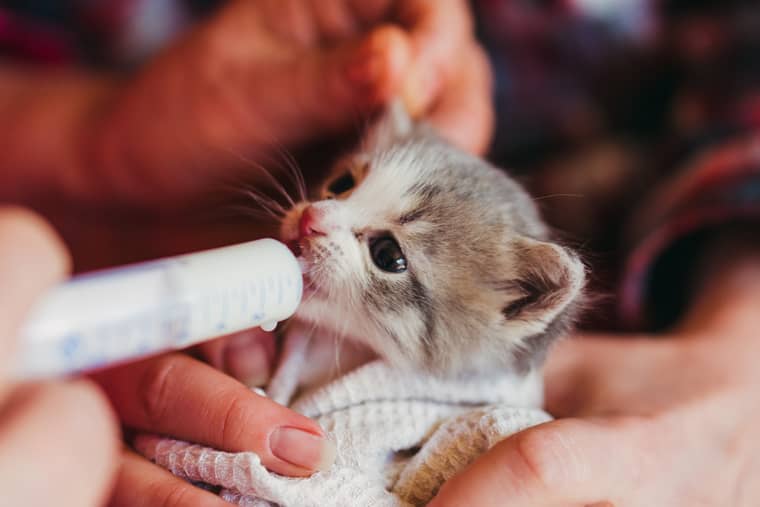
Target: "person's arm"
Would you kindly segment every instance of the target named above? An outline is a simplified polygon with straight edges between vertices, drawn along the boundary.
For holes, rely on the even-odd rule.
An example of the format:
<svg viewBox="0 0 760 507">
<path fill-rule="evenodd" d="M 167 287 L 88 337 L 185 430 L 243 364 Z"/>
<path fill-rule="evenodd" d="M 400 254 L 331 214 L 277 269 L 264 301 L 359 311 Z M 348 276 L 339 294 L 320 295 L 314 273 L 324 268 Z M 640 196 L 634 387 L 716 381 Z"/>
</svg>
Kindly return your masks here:
<svg viewBox="0 0 760 507">
<path fill-rule="evenodd" d="M 6 62 L 0 66 L 0 172 L 0 200 L 22 202 L 34 201 L 51 196 L 75 198 L 89 195 L 98 185 L 100 178 L 95 167 L 88 166 L 85 157 L 85 147 L 90 140 L 87 133 L 91 123 L 114 98 L 116 87 L 116 80 L 79 70 L 52 70 L 14 65 Z"/>
<path fill-rule="evenodd" d="M 255 2 L 236 0 L 133 76 L 102 80 L 98 77 L 7 68 L 0 93 L 6 120 L 0 119 L 2 131 L 12 132 L 9 151 L 0 150 L 0 195 L 27 203 L 46 196 L 87 208 L 77 214 L 67 205 L 51 216 L 59 223 L 80 267 L 84 255 L 92 267 L 170 253 L 222 243 L 217 223 L 182 223 L 181 234 L 165 220 L 150 219 L 155 210 L 197 211 L 198 197 L 217 186 L 246 177 L 246 183 L 266 180 L 257 166 L 273 163 L 267 150 L 287 150 L 304 141 L 358 126 L 363 115 L 375 111 L 393 95 L 403 95 L 410 106 L 466 149 L 484 152 L 491 132 L 490 73 L 484 54 L 474 39 L 465 1 L 334 0 L 318 17 L 309 2 Z M 174 354 L 100 373 L 96 377 L 127 428 L 174 436 L 232 451 L 255 451 L 273 471 L 305 476 L 330 462 L 330 449 L 317 425 L 248 391 L 240 382 L 189 357 Z M 218 498 L 177 478 L 130 452 L 124 453 L 111 504 L 117 506 L 223 505 Z M 237 240 L 254 238 L 254 223 L 237 224 Z M 148 210 L 146 221 L 130 222 L 135 216 L 106 211 Z M 245 378 L 262 374 L 238 363 L 232 370 Z M 213 363 L 225 363 L 230 354 L 215 347 Z M 92 218 L 105 221 L 90 232 Z M 36 137 L 40 132 L 50 137 L 45 144 Z M 287 22 L 293 14 L 302 22 Z M 14 124 L 29 122 L 22 130 Z"/>
<path fill-rule="evenodd" d="M 403 95 L 417 114 L 427 117 L 454 141 L 473 151 L 484 151 L 491 131 L 490 75 L 484 54 L 475 41 L 464 0 L 395 2 L 333 1 L 329 16 L 317 16 L 309 2 L 289 3 L 236 0 L 133 76 L 106 78 L 84 74 L 4 67 L 0 78 L 0 198 L 35 204 L 65 204 L 50 214 L 61 227 L 78 263 L 99 266 L 143 258 L 146 250 L 154 255 L 180 252 L 183 244 L 198 248 L 221 241 L 217 224 L 183 223 L 182 235 L 164 221 L 131 222 L 119 214 L 105 230 L 91 219 L 107 221 L 111 210 L 192 210 L 205 192 L 245 176 L 248 184 L 267 180 L 257 167 L 272 163 L 268 150 L 290 149 L 302 142 L 355 127 L 360 117 L 377 109 L 393 95 Z M 257 452 L 273 471 L 304 476 L 330 463 L 330 448 L 316 424 L 248 391 L 241 383 L 194 359 L 176 353 L 96 375 L 127 429 L 162 433 L 228 450 Z M 125 452 L 111 504 L 155 506 L 186 505 L 223 505 L 218 498 L 177 478 L 133 454 Z M 244 223 L 235 237 L 252 239 L 254 224 Z M 232 368 L 244 377 L 262 374 L 240 364 Z M 230 355 L 214 346 L 217 364 Z M 288 23 L 290 14 L 300 16 L 300 23 Z M 90 211 L 75 213 L 72 204 Z"/>
<path fill-rule="evenodd" d="M 195 202 L 205 191 L 236 181 L 267 182 L 257 165 L 272 166 L 278 151 L 351 129 L 397 94 L 403 97 L 418 116 L 426 116 L 452 140 L 473 151 L 484 151 L 491 132 L 490 75 L 485 55 L 475 41 L 466 4 L 463 0 L 398 2 L 387 0 L 375 1 L 371 9 L 356 0 L 332 0 L 328 16 L 318 15 L 308 1 L 296 4 L 294 10 L 272 4 L 239 0 L 230 3 L 132 76 L 109 78 L 80 73 L 0 67 L 0 145 L 0 197 L 26 198 L 44 193 L 106 207 L 178 208 Z"/>
</svg>

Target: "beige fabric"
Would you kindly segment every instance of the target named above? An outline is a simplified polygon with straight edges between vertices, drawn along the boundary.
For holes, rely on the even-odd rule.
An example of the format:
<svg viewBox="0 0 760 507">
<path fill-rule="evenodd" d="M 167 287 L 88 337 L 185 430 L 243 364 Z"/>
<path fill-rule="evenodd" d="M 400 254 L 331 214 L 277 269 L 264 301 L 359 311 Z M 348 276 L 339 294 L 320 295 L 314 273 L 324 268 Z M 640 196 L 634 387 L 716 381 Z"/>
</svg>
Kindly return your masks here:
<svg viewBox="0 0 760 507">
<path fill-rule="evenodd" d="M 435 495 L 442 483 L 500 440 L 520 430 L 550 420 L 549 416 L 540 409 L 542 388 L 538 374 L 522 377 L 506 374 L 496 377 L 474 377 L 455 381 L 395 370 L 379 360 L 366 365 L 322 387 L 299 396 L 291 405 L 293 409 L 316 420 L 336 444 L 338 453 L 335 465 L 330 470 L 302 479 L 287 478 L 268 472 L 254 453 L 225 453 L 193 444 L 146 435 L 137 438 L 136 447 L 139 452 L 181 477 L 223 487 L 222 496 L 231 503 L 247 507 L 278 505 L 284 507 L 365 506 L 380 507 L 424 505 Z"/>
</svg>

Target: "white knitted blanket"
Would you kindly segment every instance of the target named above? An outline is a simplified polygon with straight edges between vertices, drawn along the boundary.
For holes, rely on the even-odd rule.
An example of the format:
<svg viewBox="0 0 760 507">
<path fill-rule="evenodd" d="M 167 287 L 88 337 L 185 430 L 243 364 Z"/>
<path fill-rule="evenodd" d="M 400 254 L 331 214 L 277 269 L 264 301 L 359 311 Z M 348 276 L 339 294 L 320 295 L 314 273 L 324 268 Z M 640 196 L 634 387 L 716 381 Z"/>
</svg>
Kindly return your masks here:
<svg viewBox="0 0 760 507">
<path fill-rule="evenodd" d="M 509 374 L 452 381 L 419 374 L 400 372 L 376 360 L 300 397 L 290 404 L 293 409 L 317 421 L 335 443 L 338 453 L 333 468 L 306 478 L 287 478 L 267 471 L 253 452 L 228 453 L 184 442 L 145 435 L 136 438 L 135 447 L 142 454 L 180 477 L 225 488 L 220 493 L 225 500 L 243 507 L 260 507 L 276 505 L 283 507 L 393 507 L 423 505 L 430 501 L 444 482 L 502 439 L 523 429 L 550 420 L 549 416 L 539 408 L 542 400 L 542 385 L 538 374 L 521 377 Z"/>
</svg>

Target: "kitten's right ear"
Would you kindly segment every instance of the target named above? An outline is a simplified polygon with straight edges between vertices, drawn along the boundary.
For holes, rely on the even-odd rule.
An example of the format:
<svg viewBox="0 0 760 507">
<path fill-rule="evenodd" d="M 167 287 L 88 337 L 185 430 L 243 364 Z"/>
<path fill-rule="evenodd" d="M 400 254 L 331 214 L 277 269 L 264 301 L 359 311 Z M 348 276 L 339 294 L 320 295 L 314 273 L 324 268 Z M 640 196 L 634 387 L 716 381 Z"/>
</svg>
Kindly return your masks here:
<svg viewBox="0 0 760 507">
<path fill-rule="evenodd" d="M 512 336 L 519 336 L 519 345 L 512 350 L 515 368 L 519 371 L 526 372 L 543 362 L 548 347 L 572 325 L 585 282 L 585 270 L 582 263 L 575 254 L 559 245 L 529 238 L 521 238 L 512 245 L 510 257 L 514 263 L 512 277 L 498 286 L 501 294 L 501 313 L 506 327 L 510 328 Z"/>
<path fill-rule="evenodd" d="M 380 117 L 375 125 L 370 129 L 364 144 L 365 151 L 380 151 L 388 148 L 399 141 L 409 136 L 413 129 L 414 123 L 408 112 L 406 107 L 400 98 L 395 98 L 389 104 L 386 110 Z"/>
<path fill-rule="evenodd" d="M 517 320 L 547 326 L 565 309 L 580 296 L 585 282 L 585 270 L 581 261 L 571 252 L 563 247 L 553 243 L 526 238 L 520 238 L 513 246 L 517 272 L 514 278 L 506 283 L 501 289 L 508 295 L 501 312 L 507 321 Z"/>
</svg>

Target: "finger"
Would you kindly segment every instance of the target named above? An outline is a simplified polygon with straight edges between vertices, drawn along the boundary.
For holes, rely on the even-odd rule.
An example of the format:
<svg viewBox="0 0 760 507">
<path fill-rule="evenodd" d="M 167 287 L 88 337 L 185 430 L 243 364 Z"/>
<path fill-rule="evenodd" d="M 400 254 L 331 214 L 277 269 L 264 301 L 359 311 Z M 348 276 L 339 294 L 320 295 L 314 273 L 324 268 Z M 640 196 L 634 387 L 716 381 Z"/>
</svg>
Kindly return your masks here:
<svg viewBox="0 0 760 507">
<path fill-rule="evenodd" d="M 599 340 L 579 336 L 564 340 L 556 344 L 550 349 L 544 367 L 544 399 L 545 409 L 555 417 L 564 417 L 576 415 L 583 411 L 585 406 L 592 402 L 589 398 L 593 397 L 594 387 L 596 380 L 599 376 L 598 370 L 599 364 L 595 361 L 588 361 L 589 357 L 597 358 L 595 354 L 597 350 L 594 346 L 600 344 Z"/>
<path fill-rule="evenodd" d="M 472 44 L 461 60 L 460 72 L 449 83 L 428 117 L 429 121 L 436 126 L 441 135 L 457 146 L 474 154 L 483 154 L 488 148 L 494 124 L 494 115 L 491 100 L 491 76 L 490 67 L 485 54 L 479 46 Z"/>
<path fill-rule="evenodd" d="M 12 341 L 27 312 L 35 300 L 39 298 L 43 290 L 62 278 L 69 268 L 69 259 L 61 242 L 49 225 L 36 215 L 20 208 L 8 207 L 0 207 L 0 361 L 5 361 L 10 354 Z"/>
<path fill-rule="evenodd" d="M 551 349 L 545 365 L 545 406 L 555 417 L 578 416 L 619 413 L 622 406 L 620 400 L 628 400 L 625 409 L 628 413 L 650 413 L 657 404 L 651 396 L 642 396 L 643 392 L 661 392 L 659 372 L 672 369 L 671 365 L 680 363 L 685 355 L 679 343 L 673 340 L 656 340 L 643 336 L 611 337 L 603 335 L 585 335 L 566 340 Z M 699 378 L 689 380 L 692 387 Z"/>
<path fill-rule="evenodd" d="M 232 452 L 252 451 L 258 454 L 267 468 L 284 475 L 303 476 L 328 467 L 334 462 L 335 450 L 318 425 L 309 419 L 254 393 L 237 381 L 206 364 L 181 354 L 172 354 L 98 373 L 94 377 L 106 391 L 124 424 L 135 429 L 163 434 Z"/>
<path fill-rule="evenodd" d="M 217 496 L 194 486 L 186 481 L 175 476 L 166 470 L 152 463 L 130 451 L 124 451 L 121 465 L 109 507 L 230 507 L 227 503 Z"/>
<path fill-rule="evenodd" d="M 388 18 L 388 14 L 395 0 L 344 0 L 359 21 L 366 26 L 372 26 L 377 25 Z"/>
<path fill-rule="evenodd" d="M 536 426 L 515 435 L 498 444 L 458 475 L 446 482 L 430 507 L 450 507 L 463 505 L 502 506 L 507 498 L 511 507 L 585 505 L 608 501 L 622 505 L 643 464 L 635 437 L 622 425 L 605 421 L 595 422 L 567 419 Z"/>
<path fill-rule="evenodd" d="M 375 29 L 358 42 L 352 42 L 330 49 L 313 49 L 271 78 L 273 89 L 279 90 L 277 103 L 270 104 L 263 115 L 273 137 L 286 144 L 300 142 L 313 138 L 314 133 L 338 132 L 359 125 L 361 120 L 387 102 L 398 90 L 410 58 L 410 40 L 400 27 L 384 26 Z"/>
<path fill-rule="evenodd" d="M 288 39 L 292 39 L 306 46 L 318 43 L 318 28 L 307 4 L 302 0 L 260 0 L 256 3 L 249 0 L 239 0 L 230 4 L 228 12 L 233 13 L 236 17 L 250 15 L 251 19 L 261 18 L 266 21 L 268 28 Z M 257 12 L 257 9 L 262 9 L 263 15 Z"/>
<path fill-rule="evenodd" d="M 409 28 L 412 47 L 412 64 L 407 75 L 403 94 L 406 104 L 413 116 L 417 116 L 428 109 L 448 85 L 449 80 L 461 73 L 459 56 L 465 48 L 472 44 L 472 17 L 465 3 L 460 0 L 416 0 L 398 3 L 399 18 L 403 25 Z"/>
<path fill-rule="evenodd" d="M 2 504 L 11 506 L 32 505 L 54 505 L 58 507 L 93 507 L 101 505 L 110 487 L 116 468 L 118 434 L 116 421 L 104 396 L 93 386 L 84 382 L 53 384 L 23 388 L 14 393 L 0 416 L 0 482 L 2 486 Z"/>
<path fill-rule="evenodd" d="M 208 363 L 239 380 L 248 387 L 260 387 L 267 383 L 271 375 L 276 351 L 274 334 L 257 328 L 248 330 L 205 343 L 196 348 Z"/>
<path fill-rule="evenodd" d="M 351 12 L 350 7 L 345 0 L 310 0 L 309 5 L 319 28 L 321 39 L 326 42 L 334 42 L 347 39 L 358 34 L 360 25 L 359 21 L 355 15 Z"/>
</svg>

